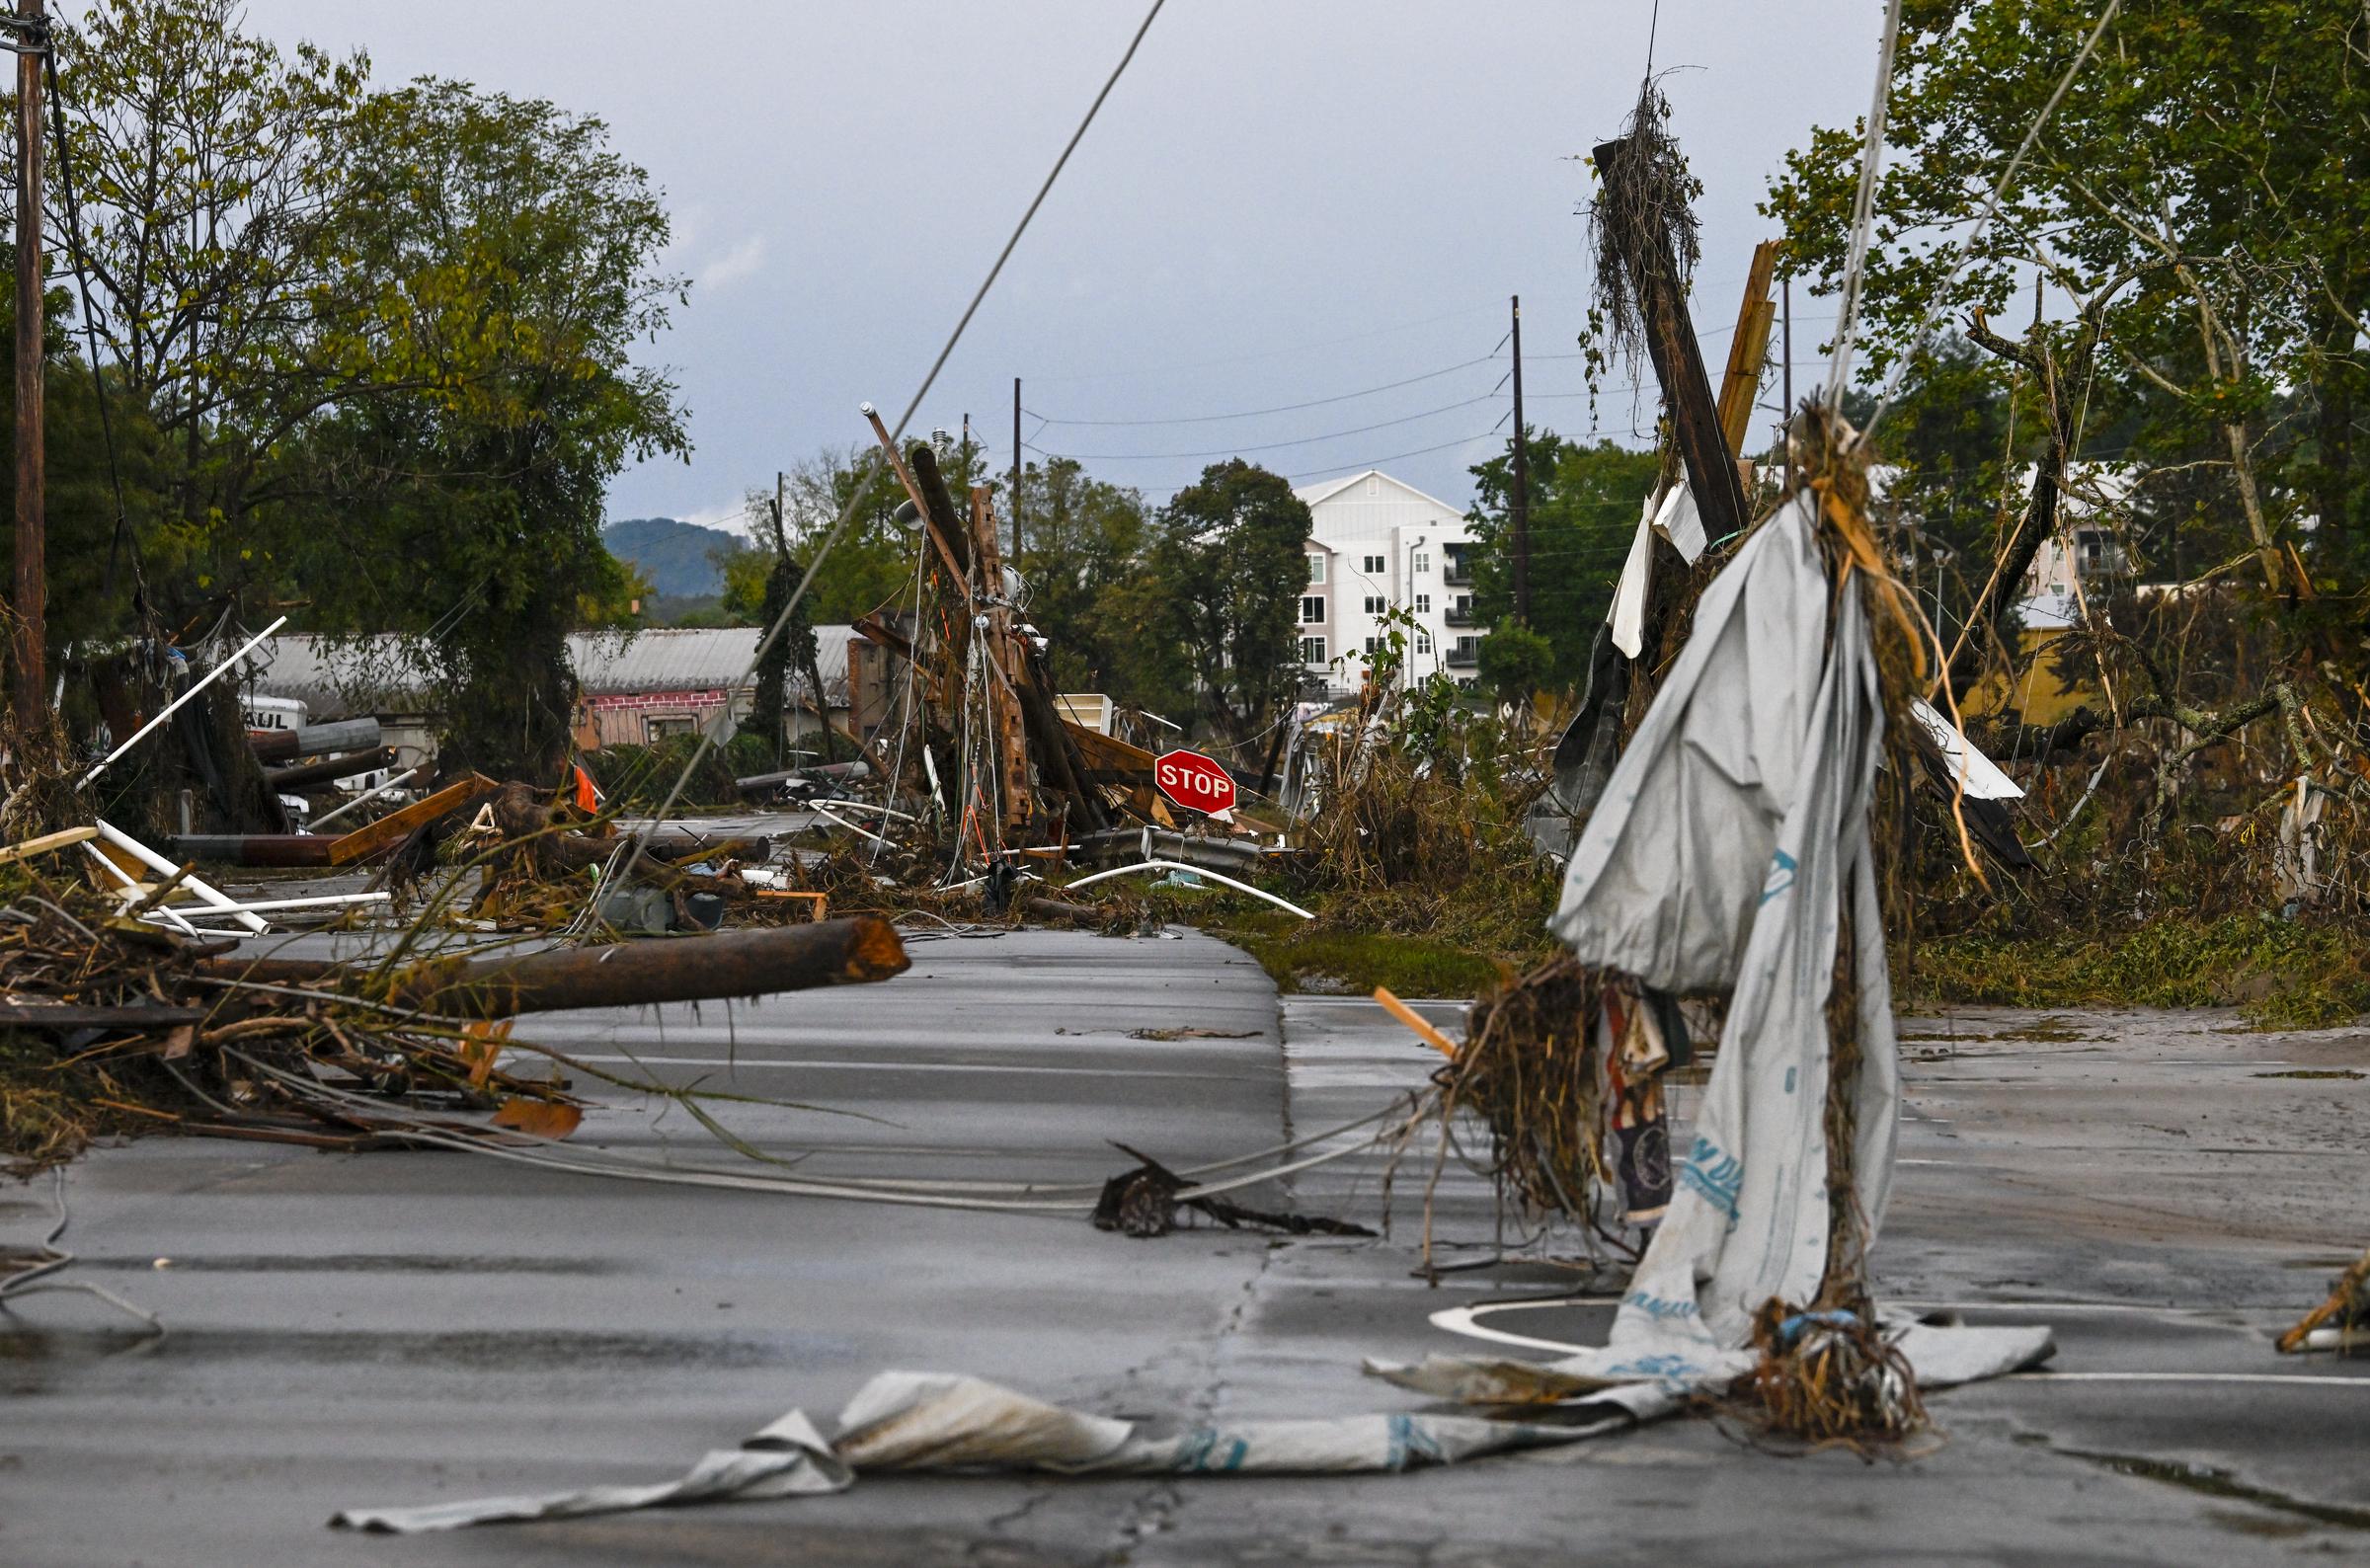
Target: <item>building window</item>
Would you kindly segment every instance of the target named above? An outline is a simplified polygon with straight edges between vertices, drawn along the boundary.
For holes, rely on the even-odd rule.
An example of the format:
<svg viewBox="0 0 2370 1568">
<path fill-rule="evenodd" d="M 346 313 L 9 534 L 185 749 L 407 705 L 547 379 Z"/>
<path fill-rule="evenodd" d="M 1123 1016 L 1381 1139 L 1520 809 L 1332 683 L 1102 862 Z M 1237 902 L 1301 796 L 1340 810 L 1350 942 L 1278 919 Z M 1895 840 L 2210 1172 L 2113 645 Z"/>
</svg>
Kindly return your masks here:
<svg viewBox="0 0 2370 1568">
<path fill-rule="evenodd" d="M 1413 599 L 1413 609 L 1415 614 L 1422 615 L 1427 615 L 1431 613 L 1432 600 L 1430 593 L 1416 593 Z"/>
<path fill-rule="evenodd" d="M 1428 551 L 1420 550 L 1413 552 L 1411 560 L 1411 574 L 1417 576 L 1429 575 L 1430 570 L 1430 555 Z"/>
<path fill-rule="evenodd" d="M 1379 554 L 1368 554 L 1363 557 L 1363 571 L 1365 575 L 1372 576 L 1382 575 L 1387 571 L 1386 557 Z"/>
<path fill-rule="evenodd" d="M 1384 613 L 1386 601 L 1382 595 L 1365 595 L 1363 603 L 1364 613 L 1371 616 Z"/>
<path fill-rule="evenodd" d="M 1419 628 L 1414 633 L 1414 652 L 1419 655 L 1430 655 L 1433 651 L 1432 635 L 1426 630 Z"/>
<path fill-rule="evenodd" d="M 1381 639 L 1374 637 L 1367 637 L 1364 642 L 1364 654 L 1370 658 L 1376 655 L 1380 649 Z"/>
<path fill-rule="evenodd" d="M 1301 639 L 1301 652 L 1303 664 L 1323 666 L 1327 661 L 1326 639 L 1321 636 L 1308 636 Z"/>
<path fill-rule="evenodd" d="M 1325 599 L 1321 596 L 1304 596 L 1301 601 L 1301 623 L 1304 625 L 1322 624 L 1325 619 Z"/>
<path fill-rule="evenodd" d="M 1320 554 L 1308 556 L 1308 586 L 1323 586 L 1326 580 L 1326 558 Z"/>
</svg>

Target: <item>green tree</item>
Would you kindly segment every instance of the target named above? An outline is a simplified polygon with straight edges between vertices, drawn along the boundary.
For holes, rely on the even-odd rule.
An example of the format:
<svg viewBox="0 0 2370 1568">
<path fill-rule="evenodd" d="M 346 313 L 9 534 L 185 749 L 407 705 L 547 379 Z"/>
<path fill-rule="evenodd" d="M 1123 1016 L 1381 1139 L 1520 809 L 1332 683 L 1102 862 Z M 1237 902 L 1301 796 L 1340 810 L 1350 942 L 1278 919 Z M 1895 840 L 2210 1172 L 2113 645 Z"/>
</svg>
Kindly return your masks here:
<svg viewBox="0 0 2370 1568">
<path fill-rule="evenodd" d="M 73 255 L 65 196 L 71 174 L 110 384 L 163 432 L 177 471 L 164 477 L 171 510 L 160 522 L 193 571 L 159 576 L 153 587 L 170 618 L 184 621 L 273 567 L 248 535 L 248 514 L 260 499 L 285 487 L 278 461 L 309 422 L 361 389 L 312 350 L 351 305 L 327 285 L 339 228 L 355 211 L 337 161 L 364 93 L 365 58 L 335 59 L 307 45 L 289 54 L 245 30 L 235 0 L 102 0 L 77 24 L 54 24 L 61 99 L 53 108 L 66 146 L 44 187 L 46 246 L 60 260 Z"/>
<path fill-rule="evenodd" d="M 1904 353 L 1929 310 L 2008 315 L 2039 274 L 2101 339 L 2095 355 L 2083 353 L 2084 322 L 2037 326 L 2021 348 L 2071 381 L 2087 431 L 2121 423 L 2140 451 L 2142 488 L 2212 465 L 2223 536 L 2257 552 L 2262 578 L 2279 585 L 2284 541 L 2346 575 L 2363 570 L 2370 456 L 2356 441 L 2370 361 L 2362 327 L 2370 297 L 2370 20 L 2352 0 L 2282 0 L 2124 8 L 2048 120 L 1996 222 L 1976 244 L 1962 278 L 1948 275 L 1956 246 L 2096 23 L 2096 7 L 2072 0 L 1922 0 L 1906 7 L 1887 115 L 1891 157 L 1877 193 L 1877 226 L 1863 287 L 1865 377 L 1880 377 Z M 1774 186 L 1767 209 L 1785 222 L 1788 266 L 1830 292 L 1840 283 L 1860 142 L 1856 129 L 1818 129 Z"/>
<path fill-rule="evenodd" d="M 1146 695 L 1128 688 L 1127 646 L 1136 629 L 1119 618 L 1130 602 L 1119 590 L 1144 568 L 1143 555 L 1151 527 L 1141 492 L 1092 478 L 1072 459 L 1056 458 L 1026 468 L 1022 474 L 1023 558 L 1017 563 L 1028 588 L 1025 619 L 1048 639 L 1048 662 L 1058 685 L 1064 690 L 1102 691 L 1123 702 L 1144 703 Z"/>
<path fill-rule="evenodd" d="M 115 441 L 112 465 L 92 371 L 69 340 L 70 295 L 53 287 L 44 301 L 45 624 L 49 670 L 61 669 L 69 646 L 90 647 L 112 641 L 133 622 L 133 592 L 145 570 L 170 578 L 180 563 L 156 554 L 158 434 L 142 410 L 112 386 L 108 412 Z M 13 342 L 15 318 L 13 269 L 0 267 L 0 341 Z M 0 582 L 14 583 L 14 511 L 0 531 Z M 0 496 L 13 505 L 15 490 L 14 442 L 0 444 Z M 0 384 L 0 429 L 14 425 L 14 376 Z M 118 479 L 121 487 L 123 530 L 117 529 Z"/>
<path fill-rule="evenodd" d="M 1308 584 L 1305 545 L 1312 522 L 1307 509 L 1282 477 L 1238 458 L 1207 467 L 1199 482 L 1178 492 L 1164 510 L 1145 569 L 1130 586 L 1125 611 L 1147 636 L 1133 641 L 1139 689 L 1157 689 L 1162 677 L 1145 666 L 1148 659 L 1173 660 L 1223 738 L 1235 744 L 1265 726 L 1283 702 L 1297 696 L 1303 678 L 1298 637 L 1298 599 Z"/>
<path fill-rule="evenodd" d="M 551 777 L 568 748 L 574 688 L 564 639 L 574 629 L 623 620 L 634 583 L 599 540 L 605 484 L 630 460 L 688 450 L 672 386 L 661 372 L 631 363 L 632 345 L 661 331 L 682 284 L 656 270 L 669 225 L 644 173 L 609 150 L 601 121 L 450 82 L 425 80 L 366 100 L 344 141 L 337 177 L 350 198 L 322 287 L 342 303 L 310 349 L 340 380 L 406 388 L 402 396 L 355 396 L 301 431 L 294 485 L 263 514 L 321 630 L 403 630 L 445 686 L 448 753 L 460 764 L 531 778 Z"/>
<path fill-rule="evenodd" d="M 1660 473 L 1658 457 L 1602 440 L 1585 444 L 1535 429 L 1528 439 L 1531 626 L 1550 647 L 1549 666 L 1538 686 L 1574 684 L 1584 675 L 1593 639 L 1605 617 L 1642 508 Z M 1472 468 L 1476 498 L 1468 515 L 1477 547 L 1470 554 L 1476 622 L 1486 625 L 1507 623 L 1514 611 L 1510 436 L 1506 451 Z"/>
<path fill-rule="evenodd" d="M 1479 645 L 1478 674 L 1485 687 L 1502 701 L 1521 703 L 1547 685 L 1553 674 L 1554 648 L 1550 640 L 1536 630 L 1509 620 L 1499 623 Z"/>
</svg>

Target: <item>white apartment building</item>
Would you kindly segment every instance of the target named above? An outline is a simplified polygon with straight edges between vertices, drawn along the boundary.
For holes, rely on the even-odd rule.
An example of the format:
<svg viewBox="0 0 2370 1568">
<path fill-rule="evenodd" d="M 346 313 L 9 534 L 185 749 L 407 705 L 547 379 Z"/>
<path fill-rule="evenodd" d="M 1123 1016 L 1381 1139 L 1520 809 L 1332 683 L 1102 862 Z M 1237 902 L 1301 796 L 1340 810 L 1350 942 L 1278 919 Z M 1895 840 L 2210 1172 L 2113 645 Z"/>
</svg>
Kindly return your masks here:
<svg viewBox="0 0 2370 1568">
<path fill-rule="evenodd" d="M 1364 677 L 1367 657 L 1388 633 L 1385 616 L 1392 609 L 1406 610 L 1415 624 L 1406 665 L 1411 679 L 1443 671 L 1467 684 L 1475 678 L 1482 631 L 1472 610 L 1469 525 L 1458 510 L 1377 470 L 1301 488 L 1295 492 L 1310 510 L 1309 578 L 1300 611 L 1303 663 L 1334 692 L 1355 692 Z"/>
</svg>

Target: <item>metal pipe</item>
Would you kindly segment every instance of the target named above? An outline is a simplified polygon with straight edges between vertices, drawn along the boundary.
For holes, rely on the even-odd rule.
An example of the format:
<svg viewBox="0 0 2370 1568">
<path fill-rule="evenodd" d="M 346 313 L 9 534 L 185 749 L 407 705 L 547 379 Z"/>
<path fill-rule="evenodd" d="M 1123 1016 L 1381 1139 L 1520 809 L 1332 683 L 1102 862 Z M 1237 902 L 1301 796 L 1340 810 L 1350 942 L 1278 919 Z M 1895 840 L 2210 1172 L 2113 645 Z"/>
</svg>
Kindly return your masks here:
<svg viewBox="0 0 2370 1568">
<path fill-rule="evenodd" d="M 165 722 L 179 709 L 242 660 L 250 652 L 275 633 L 288 618 L 282 615 L 233 654 L 219 663 L 108 755 L 89 769 L 77 783 L 77 787 L 86 787 L 141 740 Z"/>
<path fill-rule="evenodd" d="M 260 763 L 286 763 L 307 756 L 373 750 L 382 745 L 381 725 L 374 716 L 291 729 L 250 733 L 250 745 Z"/>
</svg>

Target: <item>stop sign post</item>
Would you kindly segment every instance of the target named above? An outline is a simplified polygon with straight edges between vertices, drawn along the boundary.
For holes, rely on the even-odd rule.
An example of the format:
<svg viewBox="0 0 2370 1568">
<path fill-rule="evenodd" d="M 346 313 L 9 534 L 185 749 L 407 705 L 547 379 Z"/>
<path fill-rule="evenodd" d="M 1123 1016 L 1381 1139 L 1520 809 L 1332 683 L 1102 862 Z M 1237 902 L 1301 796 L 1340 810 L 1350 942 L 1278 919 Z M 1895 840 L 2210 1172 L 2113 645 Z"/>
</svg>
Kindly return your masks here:
<svg viewBox="0 0 2370 1568">
<path fill-rule="evenodd" d="M 1233 808 L 1237 794 L 1234 780 L 1217 760 L 1189 749 L 1173 749 L 1156 757 L 1153 772 L 1155 786 L 1166 799 L 1181 808 L 1205 814 L 1216 814 Z"/>
</svg>

